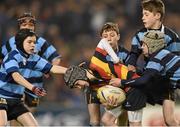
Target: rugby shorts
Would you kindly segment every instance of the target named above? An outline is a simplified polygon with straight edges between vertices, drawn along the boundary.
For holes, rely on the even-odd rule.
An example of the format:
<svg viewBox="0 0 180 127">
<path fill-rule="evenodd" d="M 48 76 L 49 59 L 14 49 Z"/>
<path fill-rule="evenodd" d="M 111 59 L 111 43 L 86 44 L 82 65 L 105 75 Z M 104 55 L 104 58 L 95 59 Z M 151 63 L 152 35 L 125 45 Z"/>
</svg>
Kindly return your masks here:
<svg viewBox="0 0 180 127">
<path fill-rule="evenodd" d="M 143 109 L 139 109 L 141 110 L 132 111 L 128 111 L 128 118 L 129 122 L 141 122 L 142 120 L 143 113 Z"/>
<path fill-rule="evenodd" d="M 89 104 L 95 103 L 96 104 L 101 104 L 100 101 L 97 96 L 97 91 L 92 89 L 91 91 L 90 89 L 90 92 L 85 93 L 86 103 Z"/>
<path fill-rule="evenodd" d="M 29 107 L 37 107 L 39 105 L 39 101 L 40 101 L 39 97 L 35 97 L 31 95 L 31 94 L 35 94 L 31 92 L 32 91 L 26 90 L 24 100 L 25 104 Z M 30 94 L 29 94 L 29 93 L 30 93 Z"/>
<path fill-rule="evenodd" d="M 126 93 L 126 99 L 123 103 L 123 105 L 122 103 L 124 109 L 128 111 L 134 111 L 139 110 L 146 106 L 147 97 L 146 96 L 140 89 L 134 88 L 130 88 Z"/>
<path fill-rule="evenodd" d="M 23 101 L 20 99 L 8 99 L 0 98 L 0 110 L 3 109 L 1 110 L 6 110 L 8 119 L 9 120 L 18 119 L 16 118 L 23 114 L 29 112 L 29 111 L 24 105 Z"/>
</svg>

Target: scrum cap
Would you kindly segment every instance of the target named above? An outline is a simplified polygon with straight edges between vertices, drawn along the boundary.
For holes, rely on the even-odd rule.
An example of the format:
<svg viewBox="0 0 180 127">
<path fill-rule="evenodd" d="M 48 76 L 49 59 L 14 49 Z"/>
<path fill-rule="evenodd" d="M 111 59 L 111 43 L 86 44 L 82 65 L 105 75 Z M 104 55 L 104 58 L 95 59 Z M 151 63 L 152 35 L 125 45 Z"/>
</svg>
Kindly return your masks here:
<svg viewBox="0 0 180 127">
<path fill-rule="evenodd" d="M 17 20 L 19 25 L 21 25 L 21 24 L 26 22 L 33 23 L 35 26 L 36 22 L 35 16 L 32 15 L 31 12 L 24 12 L 26 13 L 22 13 L 24 14 L 20 16 Z"/>
<path fill-rule="evenodd" d="M 146 32 L 142 41 L 144 42 L 142 43 L 144 43 L 148 46 L 149 50 L 149 54 L 151 54 L 165 47 L 166 46 L 164 37 L 165 37 L 164 33 L 163 33 L 159 31 L 152 30 L 147 32 Z"/>
</svg>

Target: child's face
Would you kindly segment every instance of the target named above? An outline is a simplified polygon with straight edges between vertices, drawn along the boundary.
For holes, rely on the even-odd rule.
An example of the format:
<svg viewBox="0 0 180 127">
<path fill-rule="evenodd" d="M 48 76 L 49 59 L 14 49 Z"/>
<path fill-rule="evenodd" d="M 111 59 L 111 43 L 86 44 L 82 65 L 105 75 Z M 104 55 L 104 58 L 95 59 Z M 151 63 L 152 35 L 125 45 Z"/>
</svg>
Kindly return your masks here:
<svg viewBox="0 0 180 127">
<path fill-rule="evenodd" d="M 143 8 L 142 20 L 145 27 L 145 28 L 152 29 L 157 29 L 156 26 L 157 26 L 157 22 L 160 21 L 160 15 L 161 14 L 157 13 L 156 14 L 147 10 L 144 10 Z"/>
<path fill-rule="evenodd" d="M 20 29 L 30 29 L 34 31 L 35 29 L 35 24 L 29 19 L 25 19 L 23 23 L 20 25 Z"/>
<path fill-rule="evenodd" d="M 109 31 L 103 31 L 102 36 L 102 38 L 106 38 L 113 49 L 116 50 L 118 45 L 118 40 L 120 39 L 120 35 L 116 33 L 116 31 L 111 30 Z"/>
<path fill-rule="evenodd" d="M 36 37 L 34 36 L 29 36 L 24 40 L 23 44 L 23 47 L 26 53 L 31 54 L 35 53 L 34 52 L 35 47 Z"/>
<path fill-rule="evenodd" d="M 149 51 L 148 47 L 144 42 L 141 47 L 143 52 L 143 55 L 147 57 L 149 56 Z"/>
</svg>

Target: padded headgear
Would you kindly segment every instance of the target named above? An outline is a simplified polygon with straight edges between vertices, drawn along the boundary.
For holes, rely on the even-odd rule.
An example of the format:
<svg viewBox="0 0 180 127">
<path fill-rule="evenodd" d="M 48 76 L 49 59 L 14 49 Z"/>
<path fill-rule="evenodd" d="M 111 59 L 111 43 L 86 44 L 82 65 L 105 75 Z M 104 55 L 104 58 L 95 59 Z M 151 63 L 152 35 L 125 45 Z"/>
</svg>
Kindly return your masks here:
<svg viewBox="0 0 180 127">
<path fill-rule="evenodd" d="M 35 32 L 31 31 L 33 30 L 27 29 L 23 29 L 19 30 L 17 34 L 15 36 L 15 41 L 17 49 L 19 49 L 25 53 L 26 53 L 23 47 L 23 43 L 25 39 L 29 36 L 36 36 Z"/>
<path fill-rule="evenodd" d="M 26 13 L 22 13 L 24 14 L 20 16 L 17 20 L 19 25 L 20 25 L 26 21 L 27 20 L 29 20 L 29 22 L 34 24 L 35 26 L 36 22 L 35 16 L 32 15 L 31 12 L 24 12 Z"/>
<path fill-rule="evenodd" d="M 149 50 L 149 54 L 151 54 L 165 47 L 166 46 L 165 41 L 165 37 L 164 33 L 160 32 L 161 31 L 156 31 L 152 30 L 147 32 L 146 32 L 142 41 L 147 45 Z"/>
</svg>

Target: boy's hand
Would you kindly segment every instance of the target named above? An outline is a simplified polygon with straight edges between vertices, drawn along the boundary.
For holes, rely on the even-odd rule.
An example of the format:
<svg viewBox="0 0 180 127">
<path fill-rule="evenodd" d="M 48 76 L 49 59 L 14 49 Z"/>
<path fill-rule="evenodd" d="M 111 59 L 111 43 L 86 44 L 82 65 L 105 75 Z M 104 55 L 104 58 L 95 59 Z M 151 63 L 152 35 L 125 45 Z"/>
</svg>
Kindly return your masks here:
<svg viewBox="0 0 180 127">
<path fill-rule="evenodd" d="M 89 86 L 89 83 L 87 81 L 81 80 L 77 80 L 75 83 L 74 87 L 77 88 L 82 89 L 86 86 Z"/>
<path fill-rule="evenodd" d="M 135 66 L 131 65 L 128 65 L 128 70 L 131 71 L 136 72 L 136 70 Z"/>
<path fill-rule="evenodd" d="M 112 78 L 109 83 L 111 85 L 116 87 L 120 87 L 121 85 L 121 79 L 117 78 Z"/>
<path fill-rule="evenodd" d="M 107 102 L 102 104 L 104 106 L 108 109 L 110 109 L 117 106 L 117 98 L 115 98 L 112 96 L 107 98 Z"/>
<path fill-rule="evenodd" d="M 45 96 L 47 94 L 45 90 L 44 89 L 40 87 L 35 86 L 32 88 L 32 92 L 36 94 L 38 96 Z"/>
</svg>

